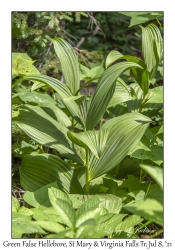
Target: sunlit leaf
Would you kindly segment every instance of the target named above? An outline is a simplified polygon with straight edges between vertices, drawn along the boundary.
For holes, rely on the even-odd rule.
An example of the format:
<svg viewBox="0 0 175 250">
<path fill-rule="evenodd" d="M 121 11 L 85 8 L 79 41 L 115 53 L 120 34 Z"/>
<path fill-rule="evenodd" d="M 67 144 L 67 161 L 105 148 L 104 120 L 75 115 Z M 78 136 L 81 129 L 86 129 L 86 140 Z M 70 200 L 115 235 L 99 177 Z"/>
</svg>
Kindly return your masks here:
<svg viewBox="0 0 175 250">
<path fill-rule="evenodd" d="M 76 55 L 73 49 L 66 41 L 61 38 L 53 38 L 52 41 L 54 45 L 55 51 L 60 60 L 61 66 L 61 67 L 65 81 L 67 85 L 71 91 L 73 95 L 76 93 L 79 88 L 80 84 L 79 67 L 78 60 Z"/>
<path fill-rule="evenodd" d="M 138 64 L 134 63 L 127 62 L 123 62 L 117 64 L 110 67 L 104 72 L 100 78 L 96 89 L 91 101 L 89 109 L 87 114 L 86 125 L 86 129 L 88 130 L 92 130 L 98 123 L 102 117 L 108 105 L 115 90 L 115 83 L 118 77 L 126 70 L 133 67 L 140 67 Z"/>
<path fill-rule="evenodd" d="M 71 144 L 72 144 L 69 140 L 67 136 L 67 133 L 68 129 L 60 123 L 55 120 L 45 112 L 39 107 L 38 106 L 24 105 L 18 117 L 14 118 L 14 122 L 28 135 L 34 140 L 41 144 L 46 146 L 47 147 L 55 148 L 57 150 L 62 154 L 68 157 L 70 156 L 71 159 L 76 159 L 76 161 L 82 163 L 82 161 L 77 154 L 75 150 L 71 148 Z"/>
<path fill-rule="evenodd" d="M 163 208 L 162 204 L 160 204 L 157 200 L 149 198 L 148 198 L 144 201 L 139 202 L 132 204 L 128 204 L 124 206 L 125 209 L 130 212 L 134 214 L 142 216 L 143 218 L 147 220 L 151 220 L 159 225 L 163 226 Z"/>
<path fill-rule="evenodd" d="M 78 133 L 68 132 L 67 134 L 70 140 L 74 143 L 81 147 L 85 148 L 87 151 L 88 147 L 94 155 L 98 158 L 100 157 L 102 153 L 106 143 L 108 137 L 109 131 L 106 129 L 102 129 L 104 130 L 99 130 L 87 131 Z"/>
<path fill-rule="evenodd" d="M 60 193 L 60 197 L 58 199 L 58 194 L 55 195 L 54 192 L 54 188 L 50 188 L 48 191 L 50 201 L 52 205 L 55 209 L 57 211 L 58 215 L 60 215 L 65 223 L 68 227 L 73 228 L 75 227 L 76 219 L 76 215 L 71 203 L 71 200 L 70 202 L 67 195 L 67 199 L 65 198 L 66 194 L 65 196 L 61 191 L 57 189 L 57 194 L 58 192 Z"/>
<path fill-rule="evenodd" d="M 89 161 L 90 166 L 89 169 L 90 174 L 90 178 L 93 179 L 108 172 L 113 168 L 117 166 L 130 151 L 135 147 L 142 137 L 149 124 L 152 121 L 148 118 L 138 113 L 130 113 L 114 118 L 113 118 L 106 122 L 102 127 L 102 129 L 109 129 L 109 134 L 108 139 L 105 146 L 102 154 L 99 160 L 91 154 Z"/>
<path fill-rule="evenodd" d="M 154 166 L 150 166 L 142 164 L 140 164 L 140 167 L 152 177 L 158 184 L 163 191 L 163 169 L 159 167 Z"/>
<path fill-rule="evenodd" d="M 142 51 L 144 60 L 148 70 L 150 77 L 149 75 L 150 81 L 154 75 L 160 61 L 161 61 L 163 52 L 163 40 L 160 31 L 156 25 L 154 24 L 150 24 L 145 27 L 140 26 L 142 30 Z"/>
</svg>

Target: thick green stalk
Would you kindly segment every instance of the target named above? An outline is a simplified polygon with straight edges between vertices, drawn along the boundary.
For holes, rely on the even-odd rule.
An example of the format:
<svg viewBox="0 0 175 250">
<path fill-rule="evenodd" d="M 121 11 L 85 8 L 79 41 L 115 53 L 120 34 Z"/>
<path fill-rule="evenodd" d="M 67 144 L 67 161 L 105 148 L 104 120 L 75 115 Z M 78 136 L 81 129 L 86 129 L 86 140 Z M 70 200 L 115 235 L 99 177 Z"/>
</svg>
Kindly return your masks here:
<svg viewBox="0 0 175 250">
<path fill-rule="evenodd" d="M 89 167 L 89 149 L 86 149 L 86 158 L 85 173 L 86 177 L 85 192 L 87 194 L 89 194 L 90 188 L 90 182 Z"/>
</svg>

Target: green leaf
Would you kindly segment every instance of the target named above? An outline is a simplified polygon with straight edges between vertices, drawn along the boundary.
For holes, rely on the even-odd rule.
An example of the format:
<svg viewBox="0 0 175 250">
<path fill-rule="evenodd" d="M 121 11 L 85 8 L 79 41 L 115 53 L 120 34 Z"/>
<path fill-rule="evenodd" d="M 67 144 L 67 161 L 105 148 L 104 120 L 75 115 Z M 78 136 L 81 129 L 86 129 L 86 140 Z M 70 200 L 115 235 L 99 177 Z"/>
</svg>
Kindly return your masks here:
<svg viewBox="0 0 175 250">
<path fill-rule="evenodd" d="M 147 100 L 145 104 L 152 103 L 157 103 L 162 104 L 163 102 L 163 86 L 159 86 L 157 87 L 156 87 L 152 89 L 149 90 L 151 94 L 150 98 Z"/>
<path fill-rule="evenodd" d="M 110 194 L 106 194 L 102 195 L 98 195 L 99 198 L 101 202 L 100 205 L 101 206 L 107 209 L 109 213 L 117 214 L 121 211 L 122 207 L 122 199 L 114 195 Z"/>
<path fill-rule="evenodd" d="M 143 202 L 139 202 L 132 204 L 125 205 L 124 208 L 125 209 L 130 212 L 134 214 L 136 214 L 141 216 L 145 219 L 147 220 L 151 220 L 161 226 L 163 225 L 163 207 L 157 200 L 148 198 L 144 201 Z"/>
<path fill-rule="evenodd" d="M 87 114 L 86 125 L 86 129 L 88 130 L 92 130 L 98 123 L 102 117 L 114 93 L 115 89 L 115 83 L 117 79 L 120 75 L 121 74 L 128 69 L 134 67 L 140 67 L 138 64 L 134 63 L 127 62 L 123 62 L 117 64 L 110 67 L 104 72 L 100 78 L 96 89 L 93 97 L 92 98 L 89 109 Z"/>
<path fill-rule="evenodd" d="M 131 215 L 128 217 L 123 221 L 120 224 L 119 223 L 115 229 L 116 234 L 117 233 L 121 233 L 122 231 L 127 232 L 131 234 L 134 233 L 134 226 L 135 226 L 142 222 L 144 220 L 139 217 L 141 216 L 135 215 Z M 123 207 L 126 208 L 126 206 Z"/>
<path fill-rule="evenodd" d="M 83 132 L 77 133 L 70 132 L 68 131 L 67 135 L 71 141 L 81 147 L 85 148 L 87 151 L 88 147 L 94 155 L 98 158 L 100 157 L 102 153 L 106 143 L 108 137 L 109 131 L 106 129 L 102 129 L 104 130 L 96 130 Z"/>
<path fill-rule="evenodd" d="M 45 238 L 49 238 L 54 239 L 52 238 L 56 239 L 59 238 L 57 239 L 64 238 L 74 238 L 74 231 L 71 229 L 65 229 L 65 230 L 60 232 L 56 234 L 50 234 L 44 237 Z"/>
<path fill-rule="evenodd" d="M 47 114 L 60 123 L 64 126 L 66 127 L 70 127 L 72 123 L 71 122 L 71 121 L 67 115 L 59 108 L 56 106 L 52 104 L 42 104 L 44 105 L 40 105 L 40 106 Z"/>
<path fill-rule="evenodd" d="M 163 169 L 159 167 L 154 166 L 150 166 L 142 164 L 140 164 L 140 167 L 146 172 L 155 180 L 162 190 L 163 190 Z"/>
<path fill-rule="evenodd" d="M 33 217 L 33 213 L 34 214 L 32 210 L 24 206 L 21 206 L 19 210 L 18 209 L 18 214 L 19 214 L 30 215 L 28 216 L 32 215 Z"/>
<path fill-rule="evenodd" d="M 19 53 L 13 52 L 12 55 L 12 76 L 24 75 L 35 74 L 40 74 L 40 73 L 34 65 L 33 66 L 34 61 L 25 53 Z"/>
<path fill-rule="evenodd" d="M 120 13 L 127 16 L 131 17 L 130 24 L 129 28 L 130 27 L 143 23 L 162 17 L 163 13 L 164 12 L 118 12 Z"/>
<path fill-rule="evenodd" d="M 68 227 L 73 228 L 75 227 L 76 219 L 76 215 L 71 203 L 72 203 L 66 194 L 65 194 L 59 190 L 58 189 L 56 190 L 53 188 L 49 188 L 48 192 L 50 201 L 52 205 L 60 216 L 61 216 L 64 222 Z M 60 198 L 58 198 L 58 193 L 59 195 Z M 56 195 L 55 192 L 55 190 L 56 191 Z"/>
<path fill-rule="evenodd" d="M 123 183 L 123 187 L 126 187 L 127 188 L 129 192 L 137 191 L 140 190 L 138 191 L 142 190 L 146 192 L 148 188 L 149 184 L 150 183 L 141 183 L 137 177 L 132 175 L 129 175 L 127 181 L 126 179 Z"/>
<path fill-rule="evenodd" d="M 33 145 L 22 140 L 20 143 L 17 143 L 17 142 L 12 145 L 12 150 L 14 154 L 16 157 L 20 157 L 25 154 L 29 154 L 32 153 L 32 152 L 37 150 L 38 146 L 39 145 Z"/>
<path fill-rule="evenodd" d="M 159 165 L 161 165 L 163 162 L 163 147 L 157 146 L 159 145 L 154 145 L 152 141 L 157 139 L 155 138 L 157 137 L 153 137 L 152 140 L 147 139 L 145 135 L 144 135 L 140 142 L 137 145 L 134 150 L 130 153 L 131 157 L 138 159 L 140 159 L 144 160 L 149 159 L 155 163 Z"/>
<path fill-rule="evenodd" d="M 140 84 L 134 83 L 132 84 L 130 84 L 130 86 L 133 90 L 136 96 L 136 98 L 131 99 L 133 100 L 129 100 L 125 103 L 127 103 L 127 107 L 129 112 L 140 112 L 141 110 L 142 114 L 143 114 L 150 117 L 157 114 L 163 107 L 163 99 L 162 101 L 163 96 L 162 87 L 157 87 L 153 89 L 149 89 L 149 90 L 146 96 L 144 98 L 144 94 L 143 91 L 139 85 Z"/>
<path fill-rule="evenodd" d="M 108 108 L 114 106 L 123 102 L 125 102 L 129 100 L 133 100 L 134 96 L 135 98 L 134 94 L 135 94 L 133 89 L 131 88 L 133 87 L 128 86 L 123 80 L 118 78 L 117 83 L 116 81 L 115 91 L 108 105 Z"/>
<path fill-rule="evenodd" d="M 34 191 L 35 191 L 48 183 L 53 183 L 51 182 L 57 181 L 58 187 L 66 192 L 71 193 L 83 193 L 83 190 L 78 180 L 73 171 L 67 163 L 59 158 L 58 156 L 47 154 L 40 154 L 38 155 L 27 155 L 23 156 L 22 161 L 20 168 L 20 182 L 22 186 L 25 190 Z"/>
<path fill-rule="evenodd" d="M 60 224 L 56 222 L 52 221 L 38 221 L 35 223 L 45 230 L 52 233 L 58 233 L 64 230 L 65 228 Z"/>
<path fill-rule="evenodd" d="M 117 178 L 118 179 L 126 178 L 127 175 L 132 175 L 141 173 L 140 172 L 139 163 L 133 159 L 132 159 L 128 157 L 124 159 L 121 163 L 121 164 L 118 165 L 115 170 L 115 175 Z"/>
<path fill-rule="evenodd" d="M 45 84 L 40 82 L 34 82 L 34 83 L 31 88 L 31 91 L 33 91 L 44 86 L 45 86 Z"/>
<path fill-rule="evenodd" d="M 103 65 L 102 64 L 94 67 L 90 69 L 81 64 L 80 63 L 80 68 L 81 78 L 80 78 L 81 80 L 86 79 L 91 80 L 91 83 L 93 79 L 93 82 L 96 82 L 104 71 Z"/>
<path fill-rule="evenodd" d="M 97 222 L 97 226 L 94 228 L 92 232 L 90 232 L 88 236 L 94 238 L 101 238 L 105 236 L 111 235 L 114 231 L 115 233 L 115 228 L 116 228 L 118 224 L 120 224 L 122 220 L 126 215 L 127 214 L 112 214 L 108 213 L 108 214 L 103 215 L 99 218 Z"/>
<path fill-rule="evenodd" d="M 67 85 L 58 80 L 48 76 L 44 75 L 30 75 L 28 76 L 23 76 L 21 79 L 21 81 L 29 80 L 32 81 L 37 81 L 41 83 L 47 84 L 55 90 L 63 100 L 65 98 L 71 96 L 72 96 L 71 92 L 67 86 Z"/>
<path fill-rule="evenodd" d="M 104 210 L 102 208 L 98 207 L 94 209 L 92 209 L 90 210 L 85 212 L 78 217 L 76 223 L 76 228 L 78 228 L 82 225 L 88 220 L 91 219 L 95 219 L 101 216 L 104 212 Z"/>
<path fill-rule="evenodd" d="M 92 230 L 93 232 L 96 225 L 96 221 L 93 219 L 88 219 L 84 221 L 78 228 L 75 235 L 75 238 L 85 238 L 88 233 L 92 232 Z"/>
<path fill-rule="evenodd" d="M 158 65 L 162 58 L 163 52 L 163 40 L 160 32 L 158 28 L 155 24 L 150 24 L 145 27 L 140 26 L 142 30 L 142 49 L 143 57 L 149 73 L 149 76 L 150 80 L 152 79 L 157 69 Z"/>
<path fill-rule="evenodd" d="M 47 84 L 53 88 L 57 93 L 61 101 L 68 110 L 73 117 L 76 121 L 82 123 L 80 114 L 81 114 L 78 104 L 73 100 L 75 99 L 71 92 L 67 86 L 67 85 L 56 79 L 46 76 L 43 75 L 39 76 L 35 76 L 29 75 L 31 76 L 26 76 L 21 79 L 21 81 L 25 80 L 29 80 L 34 81 L 36 80 L 42 83 Z M 78 97 L 76 96 L 76 98 L 80 98 Z"/>
<path fill-rule="evenodd" d="M 73 95 L 76 93 L 79 88 L 80 84 L 79 67 L 78 60 L 76 55 L 73 49 L 66 41 L 61 38 L 56 38 L 52 39 L 52 43 L 53 41 L 55 51 L 60 60 L 61 66 L 61 67 L 65 81 L 70 90 Z"/>
<path fill-rule="evenodd" d="M 61 217 L 57 214 L 56 210 L 51 206 L 51 205 L 50 203 L 50 207 L 39 206 L 39 208 L 32 208 L 30 209 L 33 213 L 32 217 L 37 221 L 49 221 L 58 222 L 63 224 L 64 222 Z"/>
<path fill-rule="evenodd" d="M 40 226 L 35 223 L 37 222 L 31 221 L 31 216 L 26 216 L 22 214 L 14 214 L 12 218 L 12 238 L 21 238 L 24 233 L 27 234 L 32 234 L 36 233 L 41 234 L 46 234 L 46 232 L 42 230 Z"/>
<path fill-rule="evenodd" d="M 148 76 L 147 67 L 145 63 L 140 59 L 136 57 L 132 56 L 124 56 L 120 53 L 117 51 L 111 51 L 107 57 L 106 62 L 106 67 L 108 67 L 114 62 L 120 59 L 120 60 L 123 59 L 128 60 L 126 61 L 135 63 L 141 67 L 135 67 L 131 69 L 134 77 L 137 82 L 140 86 L 144 93 L 145 96 L 148 92 L 149 88 L 149 80 Z M 128 87 L 127 87 L 128 89 L 130 88 Z"/>
<path fill-rule="evenodd" d="M 98 208 L 100 201 L 97 195 L 93 196 L 92 196 L 83 203 L 79 208 L 76 213 L 77 214 L 77 218 L 78 217 L 87 212 L 95 209 Z"/>
<path fill-rule="evenodd" d="M 71 143 L 67 137 L 67 133 L 68 129 L 64 126 L 58 122 L 56 121 L 40 108 L 41 107 L 28 105 L 23 105 L 23 107 L 21 108 L 19 116 L 15 118 L 13 120 L 27 135 L 40 144 L 45 145 L 43 146 L 54 148 L 67 157 L 72 159 L 82 164 L 82 161 L 75 151 L 75 149 L 72 149 Z"/>
<path fill-rule="evenodd" d="M 39 189 L 33 192 L 29 191 L 26 191 L 26 192 L 23 196 L 24 201 L 29 204 L 29 205 L 33 207 L 38 208 L 45 207 L 43 208 L 50 207 L 51 207 L 51 204 L 48 195 L 48 189 L 49 187 L 53 187 L 57 188 L 58 186 L 56 180 L 55 182 L 47 184 L 48 185 L 43 186 Z"/>
<path fill-rule="evenodd" d="M 107 68 L 114 63 L 114 62 L 123 57 L 123 53 L 122 55 L 120 52 L 113 50 L 108 54 L 108 55 L 105 62 L 105 67 Z"/>
<path fill-rule="evenodd" d="M 16 213 L 15 212 L 17 213 L 20 207 L 20 203 L 19 203 L 18 199 L 13 196 L 12 197 L 12 213 Z"/>
<path fill-rule="evenodd" d="M 147 194 L 146 193 L 146 198 L 151 198 L 156 200 L 161 204 L 163 204 L 163 190 L 162 192 L 163 186 L 162 188 L 157 184 L 152 184 L 149 188 Z"/>
<path fill-rule="evenodd" d="M 90 168 L 89 166 L 90 179 L 96 178 L 108 172 L 113 168 L 117 166 L 131 150 L 133 150 L 142 137 L 149 124 L 152 121 L 148 118 L 138 113 L 129 113 L 131 114 L 126 114 L 112 119 L 107 121 L 102 127 L 102 129 L 109 129 L 109 134 L 108 139 L 105 146 L 102 154 L 99 160 L 91 154 L 89 158 L 89 162 Z"/>
<path fill-rule="evenodd" d="M 14 97 L 19 96 L 22 101 L 24 102 L 37 103 L 38 105 L 45 104 L 54 104 L 55 106 L 56 102 L 56 101 L 47 94 L 33 91 L 32 92 L 28 90 L 21 92 L 14 95 Z"/>
<path fill-rule="evenodd" d="M 145 191 L 141 190 L 136 190 L 138 191 L 133 191 L 127 194 L 128 195 L 134 198 L 136 202 L 143 201 L 145 198 Z"/>
</svg>

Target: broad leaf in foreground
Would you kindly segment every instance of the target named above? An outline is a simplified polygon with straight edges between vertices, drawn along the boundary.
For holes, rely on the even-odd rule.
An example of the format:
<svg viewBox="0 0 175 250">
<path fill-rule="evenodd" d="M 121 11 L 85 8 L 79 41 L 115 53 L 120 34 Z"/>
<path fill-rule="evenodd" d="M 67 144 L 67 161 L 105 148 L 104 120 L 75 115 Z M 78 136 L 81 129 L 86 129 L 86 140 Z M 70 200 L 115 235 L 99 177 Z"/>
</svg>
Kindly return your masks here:
<svg viewBox="0 0 175 250">
<path fill-rule="evenodd" d="M 89 166 L 90 179 L 93 179 L 108 172 L 113 168 L 119 164 L 130 151 L 134 149 L 134 148 L 138 143 L 142 137 L 149 125 L 152 121 L 151 119 L 138 113 L 130 113 L 112 119 L 106 122 L 102 127 L 102 129 L 108 129 L 109 131 L 108 139 L 105 146 L 102 154 L 99 160 L 92 155 L 90 155 L 89 162 L 90 168 Z"/>
<path fill-rule="evenodd" d="M 45 154 L 40 154 L 38 155 L 27 155 L 23 156 L 22 161 L 20 168 L 20 182 L 22 186 L 25 190 L 34 191 L 49 183 L 51 183 L 55 181 L 57 181 L 58 187 L 66 192 L 71 193 L 82 193 L 83 191 L 81 186 L 78 180 L 73 171 L 70 167 L 69 164 L 64 161 L 57 156 L 53 155 Z"/>
</svg>

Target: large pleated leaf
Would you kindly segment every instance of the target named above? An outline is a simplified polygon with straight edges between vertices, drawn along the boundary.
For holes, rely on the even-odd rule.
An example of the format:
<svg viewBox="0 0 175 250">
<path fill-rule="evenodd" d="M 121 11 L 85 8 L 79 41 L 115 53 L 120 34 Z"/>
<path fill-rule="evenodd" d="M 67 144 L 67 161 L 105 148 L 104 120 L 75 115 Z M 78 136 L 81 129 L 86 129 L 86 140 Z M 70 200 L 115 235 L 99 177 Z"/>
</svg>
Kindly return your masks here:
<svg viewBox="0 0 175 250">
<path fill-rule="evenodd" d="M 72 150 L 71 141 L 70 142 L 67 136 L 67 133 L 68 129 L 60 123 L 58 122 L 41 109 L 40 107 L 36 106 L 27 105 L 23 105 L 23 107 L 18 117 L 14 118 L 14 121 L 26 134 L 39 143 L 48 147 L 54 148 L 67 157 L 72 159 L 80 163 L 84 163 L 82 161 L 73 148 Z"/>
<path fill-rule="evenodd" d="M 126 70 L 133 67 L 140 67 L 138 64 L 134 63 L 127 62 L 123 62 L 117 64 L 110 67 L 104 72 L 100 78 L 95 92 L 93 97 L 92 98 L 89 109 L 87 114 L 86 125 L 86 129 L 88 130 L 92 130 L 98 123 L 102 117 L 114 93 L 115 89 L 115 83 L 118 77 Z"/>
<path fill-rule="evenodd" d="M 108 108 L 127 101 L 130 100 L 131 100 L 135 99 L 135 95 L 134 91 L 132 87 L 127 85 L 123 80 L 118 78 L 117 83 L 116 81 L 115 91 L 108 105 Z"/>
<path fill-rule="evenodd" d="M 102 129 L 109 129 L 108 139 L 105 146 L 102 154 L 99 160 L 91 154 L 89 160 L 90 168 L 89 166 L 90 179 L 93 179 L 106 173 L 119 164 L 130 151 L 133 150 L 140 140 L 148 127 L 151 119 L 138 113 L 130 113 L 112 119 L 106 122 L 102 127 Z"/>
<path fill-rule="evenodd" d="M 149 78 L 147 70 L 147 67 L 145 63 L 140 59 L 133 56 L 124 56 L 123 59 L 125 59 L 129 62 L 134 62 L 141 66 L 141 68 L 132 68 L 132 72 L 135 79 L 140 86 L 143 91 L 144 95 L 144 96 L 148 93 L 149 89 Z"/>
<path fill-rule="evenodd" d="M 132 56 L 125 56 L 120 53 L 117 51 L 111 51 L 107 57 L 106 60 L 106 67 L 108 67 L 114 62 L 120 59 L 120 60 L 123 59 L 127 60 L 129 62 L 133 62 L 138 64 L 139 66 L 140 64 L 140 68 L 133 68 L 131 69 L 134 77 L 137 82 L 140 86 L 143 91 L 143 92 L 145 96 L 148 92 L 149 88 L 149 79 L 148 75 L 147 68 L 146 64 L 140 59 L 136 57 Z"/>
<path fill-rule="evenodd" d="M 52 39 L 52 43 L 53 41 L 55 51 L 60 60 L 61 66 L 61 67 L 65 81 L 70 90 L 73 95 L 76 93 L 79 88 L 80 84 L 79 67 L 78 60 L 76 55 L 73 49 L 66 41 L 61 38 L 56 38 Z"/>
<path fill-rule="evenodd" d="M 56 120 L 64 126 L 66 127 L 70 127 L 71 125 L 71 121 L 70 119 L 61 109 L 54 105 L 50 103 L 51 104 L 43 104 L 39 106 L 50 116 L 54 119 Z"/>
<path fill-rule="evenodd" d="M 67 163 L 58 157 L 54 155 L 46 154 L 41 154 L 37 155 L 24 155 L 22 158 L 22 162 L 20 168 L 20 182 L 22 187 L 26 190 L 31 191 L 35 191 L 45 185 L 52 182 L 57 181 L 58 187 L 62 190 L 68 193 L 83 193 L 83 190 L 78 180 L 73 171 Z"/>
<path fill-rule="evenodd" d="M 145 27 L 140 26 L 142 30 L 142 51 L 144 60 L 148 70 L 150 77 L 148 78 L 152 79 L 160 61 L 161 61 L 163 52 L 163 40 L 160 31 L 156 25 L 154 24 L 150 24 Z"/>
<path fill-rule="evenodd" d="M 100 157 L 105 146 L 108 137 L 109 131 L 106 129 L 102 129 L 104 130 L 98 130 L 88 131 L 77 133 L 70 132 L 68 131 L 67 135 L 71 141 L 81 147 L 85 148 L 87 151 L 88 147 L 94 155 L 98 158 Z"/>
<path fill-rule="evenodd" d="M 59 96 L 63 99 L 72 95 L 71 92 L 67 86 L 67 85 L 58 80 L 48 76 L 44 75 L 28 75 L 30 76 L 25 76 L 20 79 L 22 80 L 26 80 L 37 81 L 42 83 L 47 84 L 53 88 L 59 95 Z"/>
<path fill-rule="evenodd" d="M 29 75 L 31 76 L 27 76 L 20 79 L 23 80 L 29 80 L 34 81 L 36 80 L 42 83 L 47 84 L 53 88 L 58 94 L 61 100 L 61 101 L 68 110 L 73 118 L 78 122 L 83 123 L 81 119 L 79 106 L 78 105 L 75 101 L 75 99 L 77 99 L 81 97 L 77 96 L 73 96 L 67 85 L 56 79 L 43 75 L 39 76 L 35 76 Z"/>
<path fill-rule="evenodd" d="M 62 100 L 64 104 L 67 108 L 73 118 L 85 128 L 85 125 L 87 113 L 87 104 L 85 96 L 79 95 L 77 96 L 73 96 L 66 98 L 65 98 Z"/>
<path fill-rule="evenodd" d="M 162 109 L 163 107 L 163 90 L 162 86 L 156 87 L 152 89 L 149 89 L 148 93 L 147 94 L 144 98 L 144 94 L 142 89 L 141 88 L 137 83 L 132 83 L 134 84 L 130 84 L 130 86 L 133 90 L 137 97 L 127 101 L 127 107 L 129 112 L 138 112 L 140 109 L 143 114 L 148 116 L 150 117 L 158 113 L 158 111 Z M 143 97 L 144 99 L 144 103 L 143 101 Z"/>
<path fill-rule="evenodd" d="M 134 83 L 132 84 L 130 84 L 130 86 L 134 91 L 137 97 L 138 98 L 134 98 L 130 100 L 129 100 L 126 102 L 127 106 L 129 112 L 138 112 L 142 102 L 143 98 L 143 91 L 139 85 L 140 84 Z"/>
<path fill-rule="evenodd" d="M 108 54 L 108 55 L 105 62 L 105 67 L 107 68 L 111 65 L 116 61 L 124 56 L 124 55 L 117 51 L 113 50 Z"/>
<path fill-rule="evenodd" d="M 55 188 L 49 188 L 48 192 L 50 201 L 52 205 L 60 216 L 61 216 L 64 222 L 68 227 L 73 228 L 75 227 L 76 219 L 76 215 L 72 205 L 72 202 L 70 201 L 68 196 L 59 190 L 55 190 Z"/>
</svg>

